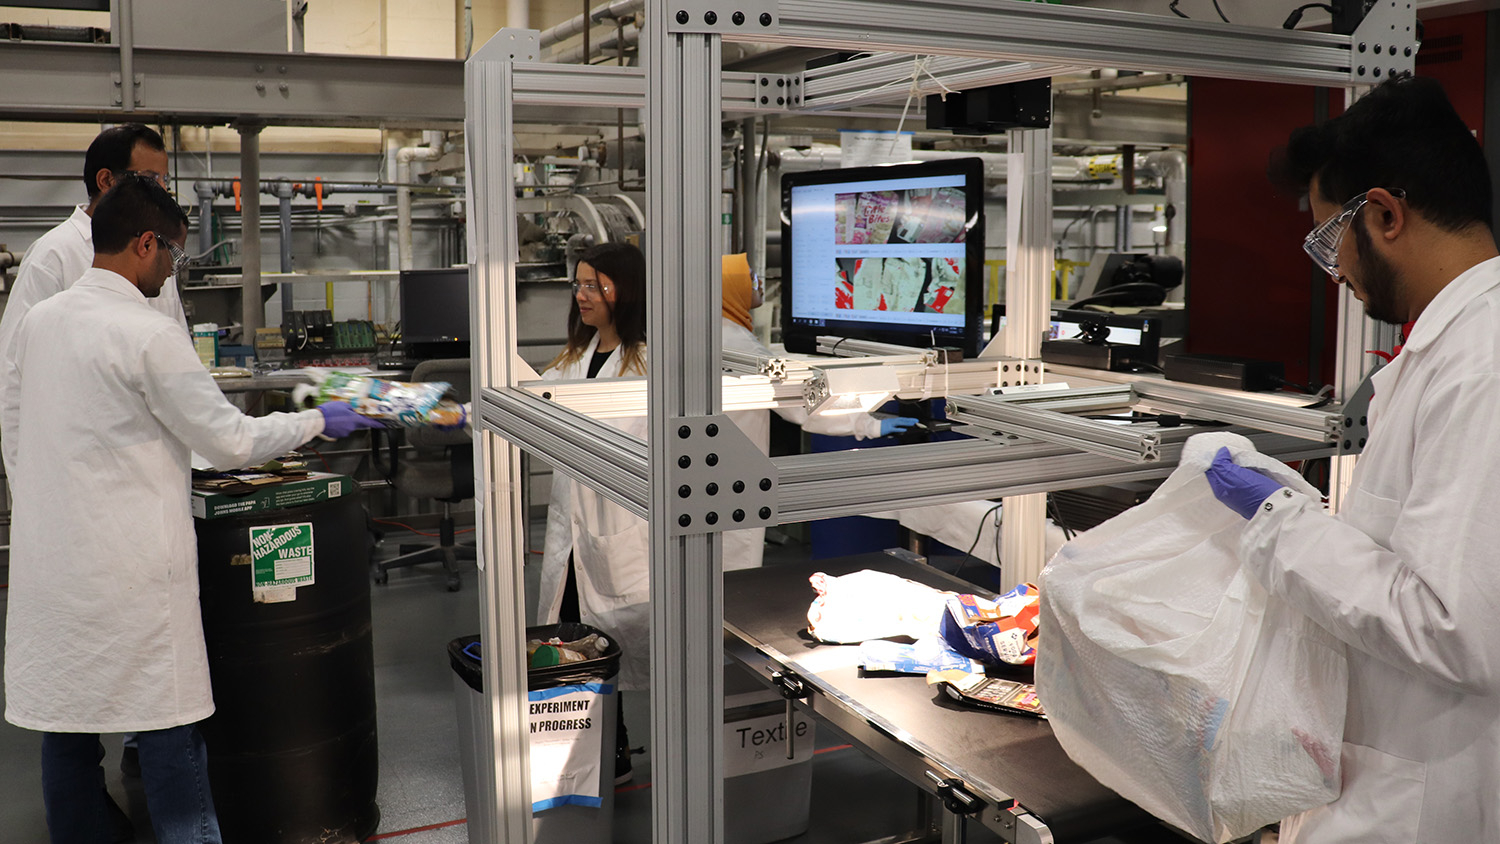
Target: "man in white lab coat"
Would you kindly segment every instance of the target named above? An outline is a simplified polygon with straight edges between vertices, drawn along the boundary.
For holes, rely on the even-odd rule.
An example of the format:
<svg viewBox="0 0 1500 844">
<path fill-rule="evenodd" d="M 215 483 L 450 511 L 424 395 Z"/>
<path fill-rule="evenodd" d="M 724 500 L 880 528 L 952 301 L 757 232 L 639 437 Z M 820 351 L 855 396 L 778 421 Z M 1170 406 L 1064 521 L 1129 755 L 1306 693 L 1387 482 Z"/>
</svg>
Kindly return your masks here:
<svg viewBox="0 0 1500 844">
<path fill-rule="evenodd" d="M 4 312 L 0 316 L 0 361 L 7 359 L 12 351 L 16 328 L 28 311 L 38 303 L 68 288 L 90 268 L 94 257 L 90 219 L 99 198 L 125 173 L 137 173 L 150 176 L 166 187 L 168 160 L 162 137 L 155 130 L 140 124 L 122 124 L 105 130 L 96 137 L 86 152 L 83 172 L 89 203 L 75 208 L 69 218 L 40 237 L 27 249 L 7 297 Z M 149 300 L 150 305 L 179 324 L 186 333 L 187 327 L 176 279 L 168 279 L 159 295 Z"/>
<path fill-rule="evenodd" d="M 143 782 L 158 843 L 183 844 L 220 841 L 207 780 L 204 745 L 194 724 L 214 712 L 198 600 L 195 540 L 189 501 L 189 454 L 196 451 L 221 469 L 249 465 L 277 456 L 324 432 L 335 437 L 372 424 L 345 405 L 257 418 L 246 417 L 224 398 L 178 323 L 149 306 L 182 263 L 187 219 L 166 190 L 150 175 L 125 174 L 96 204 L 90 226 L 97 253 L 90 268 L 68 289 L 36 305 L 17 327 L 14 352 L 4 363 L 5 398 L 0 407 L 0 439 L 14 494 L 5 655 L 6 720 L 43 733 L 42 784 L 51 841 L 96 843 L 109 840 L 98 732 L 137 732 Z"/>
<path fill-rule="evenodd" d="M 1281 839 L 1288 844 L 1393 844 L 1500 841 L 1500 514 L 1500 263 L 1492 230 L 1491 181 L 1481 148 L 1434 80 L 1403 78 L 1378 86 L 1341 116 L 1295 132 L 1271 174 L 1308 191 L 1316 227 L 1306 242 L 1311 257 L 1363 302 L 1369 317 L 1393 324 L 1411 323 L 1404 348 L 1374 379 L 1369 440 L 1357 464 L 1348 498 L 1338 514 L 1221 456 L 1207 475 L 1219 499 L 1250 520 L 1241 548 L 1243 562 L 1258 581 L 1348 644 L 1349 686 L 1342 764 L 1342 794 L 1335 802 L 1285 821 Z"/>
</svg>

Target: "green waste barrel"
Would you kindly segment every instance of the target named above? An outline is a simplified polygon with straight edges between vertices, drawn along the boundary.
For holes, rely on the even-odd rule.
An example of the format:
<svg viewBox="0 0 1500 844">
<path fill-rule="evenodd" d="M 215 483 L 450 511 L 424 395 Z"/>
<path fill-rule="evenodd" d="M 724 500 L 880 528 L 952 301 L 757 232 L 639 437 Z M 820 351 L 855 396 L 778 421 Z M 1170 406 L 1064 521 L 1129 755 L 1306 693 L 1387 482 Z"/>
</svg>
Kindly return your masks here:
<svg viewBox="0 0 1500 844">
<path fill-rule="evenodd" d="M 201 726 L 209 754 L 209 774 L 225 844 L 332 844 L 365 840 L 380 823 L 376 797 L 378 766 L 369 569 L 370 548 L 363 507 L 356 496 L 342 496 L 307 506 L 197 521 L 200 599 L 216 712 Z"/>
</svg>

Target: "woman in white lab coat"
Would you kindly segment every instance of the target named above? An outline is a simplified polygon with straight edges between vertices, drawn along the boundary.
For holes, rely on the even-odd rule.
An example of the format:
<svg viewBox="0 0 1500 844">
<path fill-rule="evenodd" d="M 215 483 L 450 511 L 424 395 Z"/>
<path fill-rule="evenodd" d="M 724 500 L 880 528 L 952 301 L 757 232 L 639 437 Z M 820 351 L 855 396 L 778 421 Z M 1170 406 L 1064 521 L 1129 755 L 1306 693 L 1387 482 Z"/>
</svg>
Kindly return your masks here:
<svg viewBox="0 0 1500 844">
<path fill-rule="evenodd" d="M 643 690 L 649 685 L 649 599 L 648 524 L 584 485 L 554 471 L 539 592 L 538 621 L 544 624 L 576 619 L 612 634 L 623 648 L 618 686 L 622 690 Z M 568 345 L 542 375 L 544 380 L 575 380 L 646 375 L 645 259 L 639 250 L 627 244 L 607 243 L 590 248 L 580 257 L 575 274 L 573 302 L 568 316 Z M 628 743 L 622 722 L 617 732 L 617 780 L 629 774 Z M 646 436 L 646 417 L 607 419 L 608 423 L 642 439 Z"/>
<path fill-rule="evenodd" d="M 744 253 L 722 256 L 721 269 L 723 282 L 722 307 L 722 344 L 724 349 L 768 356 L 771 352 L 753 335 L 751 311 L 762 304 L 764 293 L 761 281 L 751 269 Z M 902 417 L 879 419 L 865 413 L 810 417 L 803 407 L 776 408 L 779 416 L 809 432 L 838 436 L 853 436 L 860 440 L 903 432 L 916 423 L 916 419 Z M 762 563 L 764 548 L 764 527 L 725 531 L 723 539 L 723 567 L 725 571 L 757 567 Z M 748 410 L 725 414 L 764 452 L 768 452 L 770 424 L 769 412 L 762 410 Z"/>
</svg>

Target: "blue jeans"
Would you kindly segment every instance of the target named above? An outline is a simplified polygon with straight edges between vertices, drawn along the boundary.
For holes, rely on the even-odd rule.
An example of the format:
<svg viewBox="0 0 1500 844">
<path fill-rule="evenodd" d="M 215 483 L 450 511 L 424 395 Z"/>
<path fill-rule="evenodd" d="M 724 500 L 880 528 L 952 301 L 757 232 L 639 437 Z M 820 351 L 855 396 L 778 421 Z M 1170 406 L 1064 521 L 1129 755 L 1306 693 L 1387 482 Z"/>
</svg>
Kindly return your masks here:
<svg viewBox="0 0 1500 844">
<path fill-rule="evenodd" d="M 195 724 L 138 733 L 137 738 L 147 805 L 158 844 L 222 844 L 208 780 L 205 744 Z M 103 771 L 99 761 L 99 743 L 97 734 L 44 733 L 42 751 L 43 794 L 51 844 L 109 844 L 110 840 Z"/>
</svg>

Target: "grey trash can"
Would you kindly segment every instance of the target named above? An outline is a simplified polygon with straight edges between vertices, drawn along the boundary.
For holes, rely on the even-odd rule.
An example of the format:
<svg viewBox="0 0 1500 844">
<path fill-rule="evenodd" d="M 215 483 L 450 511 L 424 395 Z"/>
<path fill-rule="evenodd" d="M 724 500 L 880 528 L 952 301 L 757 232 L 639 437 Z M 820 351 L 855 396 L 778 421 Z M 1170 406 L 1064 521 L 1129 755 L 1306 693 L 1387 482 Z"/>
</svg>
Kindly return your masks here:
<svg viewBox="0 0 1500 844">
<path fill-rule="evenodd" d="M 795 712 L 792 730 L 793 758 L 788 759 L 784 700 L 761 680 L 735 664 L 724 666 L 724 741 L 723 776 L 725 844 L 765 844 L 802 834 L 810 827 L 812 763 L 816 742 L 815 725 L 803 711 Z"/>
<path fill-rule="evenodd" d="M 533 776 L 533 827 L 535 844 L 610 844 L 614 803 L 614 764 L 616 733 L 616 680 L 621 650 L 611 635 L 585 624 L 566 623 L 527 628 L 527 638 L 575 641 L 597 632 L 611 641 L 604 655 L 596 659 L 528 670 Z M 476 744 L 489 714 L 483 697 L 482 670 L 483 649 L 478 635 L 456 638 L 447 647 L 453 670 L 470 844 L 488 844 L 496 839 L 498 825 L 482 792 Z M 599 743 L 597 806 L 587 797 L 569 796 L 552 797 L 537 793 L 537 766 L 566 757 L 574 757 L 568 746 L 592 741 L 596 735 Z"/>
</svg>

